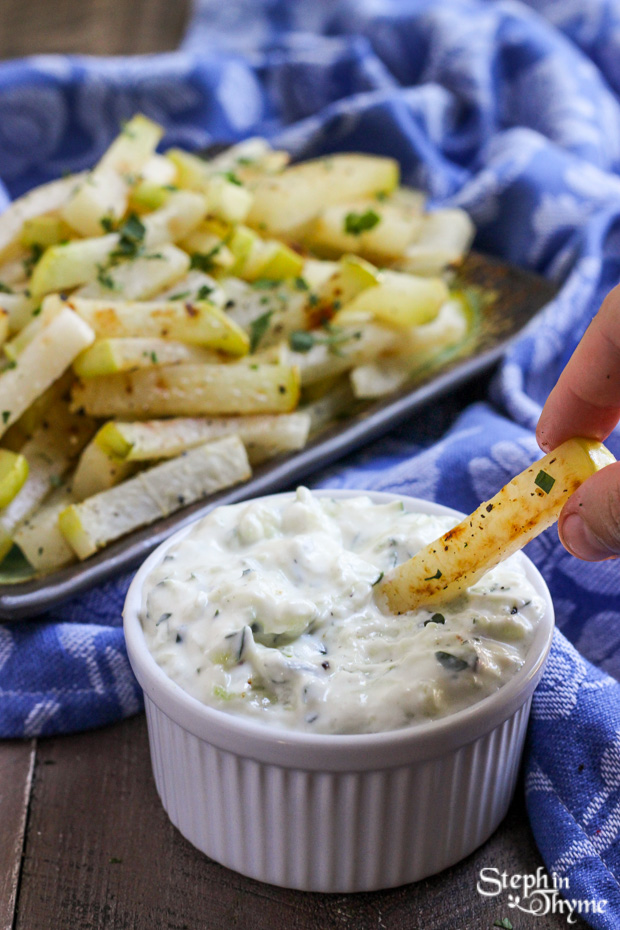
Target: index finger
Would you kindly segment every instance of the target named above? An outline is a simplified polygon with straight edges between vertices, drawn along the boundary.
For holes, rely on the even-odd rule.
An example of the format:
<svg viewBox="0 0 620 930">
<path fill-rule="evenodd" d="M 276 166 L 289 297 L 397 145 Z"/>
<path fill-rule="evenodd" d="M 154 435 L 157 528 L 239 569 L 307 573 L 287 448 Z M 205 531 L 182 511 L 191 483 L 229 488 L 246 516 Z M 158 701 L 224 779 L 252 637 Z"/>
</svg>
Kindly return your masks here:
<svg viewBox="0 0 620 930">
<path fill-rule="evenodd" d="M 620 287 L 616 287 L 608 295 L 578 345 L 547 400 L 537 425 L 537 440 L 543 450 L 550 451 L 568 438 L 582 436 L 602 441 L 606 438 L 620 419 Z"/>
</svg>

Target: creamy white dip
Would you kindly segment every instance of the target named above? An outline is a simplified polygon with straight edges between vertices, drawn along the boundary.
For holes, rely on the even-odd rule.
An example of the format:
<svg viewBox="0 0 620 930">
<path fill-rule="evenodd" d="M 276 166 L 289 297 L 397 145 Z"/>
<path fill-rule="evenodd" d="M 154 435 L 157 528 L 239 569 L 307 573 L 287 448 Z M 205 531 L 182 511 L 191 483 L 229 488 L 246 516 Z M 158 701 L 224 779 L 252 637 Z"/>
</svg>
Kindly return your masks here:
<svg viewBox="0 0 620 930">
<path fill-rule="evenodd" d="M 479 701 L 505 684 L 522 665 L 544 603 L 525 576 L 521 554 L 512 557 L 487 574 L 461 598 L 440 609 L 418 609 L 398 616 L 390 614 L 375 588 L 382 575 L 457 523 L 452 517 L 408 513 L 401 503 L 375 504 L 366 497 L 335 499 L 317 496 L 301 487 L 293 498 L 245 503 L 215 509 L 166 554 L 145 582 L 141 617 L 148 647 L 161 668 L 186 691 L 207 705 L 289 729 L 335 734 L 386 731 L 441 717 Z"/>
</svg>

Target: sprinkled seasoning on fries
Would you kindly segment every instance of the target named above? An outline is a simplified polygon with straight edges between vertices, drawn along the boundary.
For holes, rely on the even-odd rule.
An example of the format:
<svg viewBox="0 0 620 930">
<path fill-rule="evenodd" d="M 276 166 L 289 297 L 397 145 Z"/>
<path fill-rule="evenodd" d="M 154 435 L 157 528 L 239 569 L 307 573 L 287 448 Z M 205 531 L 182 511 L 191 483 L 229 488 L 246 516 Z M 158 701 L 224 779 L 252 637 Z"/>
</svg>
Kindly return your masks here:
<svg viewBox="0 0 620 930">
<path fill-rule="evenodd" d="M 449 267 L 463 260 L 474 234 L 468 215 L 455 209 L 426 212 L 422 193 L 400 187 L 398 165 L 393 159 L 359 154 L 336 155 L 288 166 L 288 156 L 261 139 L 247 139 L 208 161 L 178 149 L 156 153 L 164 129 L 139 114 L 129 121 L 93 170 L 41 186 L 9 206 L 0 220 L 0 558 L 16 544 L 37 572 L 47 572 L 90 555 L 113 540 L 224 487 L 247 480 L 252 466 L 279 454 L 300 450 L 312 433 L 346 410 L 353 398 L 376 398 L 398 389 L 417 370 L 465 340 L 472 324 L 467 298 L 449 289 Z"/>
<path fill-rule="evenodd" d="M 430 543 L 410 559 L 400 564 L 383 578 L 379 590 L 386 597 L 391 610 L 399 614 L 422 606 L 437 605 L 452 600 L 462 594 L 498 563 L 520 549 L 556 521 L 565 502 L 588 477 L 616 460 L 610 451 L 600 442 L 585 438 L 575 438 L 566 441 L 516 476 L 492 498 L 441 537 Z"/>
</svg>

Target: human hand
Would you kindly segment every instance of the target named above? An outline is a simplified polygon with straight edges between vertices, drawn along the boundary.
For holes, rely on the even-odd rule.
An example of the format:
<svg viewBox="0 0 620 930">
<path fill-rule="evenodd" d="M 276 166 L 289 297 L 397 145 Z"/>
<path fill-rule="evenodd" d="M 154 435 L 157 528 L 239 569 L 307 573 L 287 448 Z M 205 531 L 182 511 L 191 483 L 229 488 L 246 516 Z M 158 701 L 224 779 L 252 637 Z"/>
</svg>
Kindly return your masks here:
<svg viewBox="0 0 620 930">
<path fill-rule="evenodd" d="M 604 441 L 620 419 L 620 287 L 616 287 L 608 295 L 584 335 L 546 401 L 537 426 L 537 441 L 545 452 L 551 451 L 568 438 L 582 436 Z M 572 495 L 564 506 L 558 522 L 559 539 L 570 553 L 586 561 L 598 561 L 616 557 L 620 554 L 620 461 L 595 473 Z"/>
</svg>

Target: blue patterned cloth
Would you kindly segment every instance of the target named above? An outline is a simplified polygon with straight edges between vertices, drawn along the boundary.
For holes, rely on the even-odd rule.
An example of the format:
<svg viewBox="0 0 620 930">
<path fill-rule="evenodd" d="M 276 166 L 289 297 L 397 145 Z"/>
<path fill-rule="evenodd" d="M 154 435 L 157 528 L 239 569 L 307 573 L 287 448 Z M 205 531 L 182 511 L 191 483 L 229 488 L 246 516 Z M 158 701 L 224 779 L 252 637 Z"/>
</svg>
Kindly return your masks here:
<svg viewBox="0 0 620 930">
<path fill-rule="evenodd" d="M 394 155 L 401 161 L 404 182 L 427 189 L 434 204 L 455 204 L 469 210 L 478 228 L 477 247 L 549 276 L 561 286 L 558 296 L 513 345 L 495 378 L 489 396 L 462 411 L 453 399 L 433 407 L 310 482 L 312 486 L 362 487 L 400 491 L 433 499 L 468 512 L 539 455 L 533 434 L 541 406 L 605 293 L 620 279 L 620 0 L 532 0 L 528 3 L 455 0 L 201 0 L 181 51 L 165 55 L 107 59 L 44 57 L 0 64 L 0 172 L 9 198 L 38 183 L 93 163 L 114 135 L 120 121 L 141 110 L 167 128 L 165 143 L 195 148 L 260 132 L 302 157 L 349 148 Z M 526 792 L 533 830 L 549 870 L 569 881 L 571 899 L 607 901 L 602 913 L 587 917 L 595 928 L 620 926 L 620 676 L 620 564 L 584 564 L 567 555 L 552 529 L 530 544 L 527 551 L 549 581 L 559 626 L 547 672 L 535 698 L 528 746 Z M 67 732 L 101 725 L 137 712 L 142 704 L 128 665 L 120 627 L 122 601 L 129 579 L 121 577 L 32 621 L 0 625 L 0 735 L 7 737 Z M 620 457 L 620 431 L 610 437 L 609 447 Z"/>
</svg>

